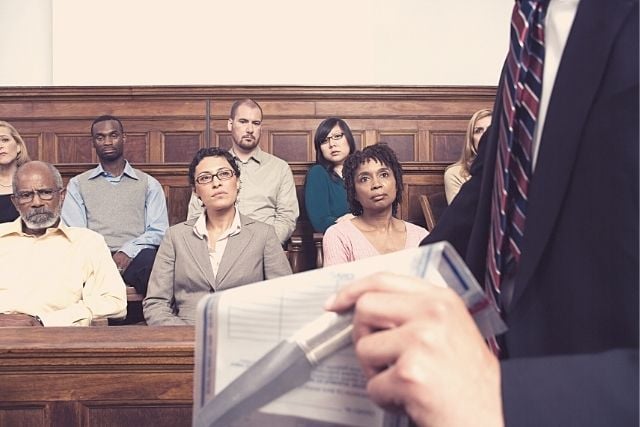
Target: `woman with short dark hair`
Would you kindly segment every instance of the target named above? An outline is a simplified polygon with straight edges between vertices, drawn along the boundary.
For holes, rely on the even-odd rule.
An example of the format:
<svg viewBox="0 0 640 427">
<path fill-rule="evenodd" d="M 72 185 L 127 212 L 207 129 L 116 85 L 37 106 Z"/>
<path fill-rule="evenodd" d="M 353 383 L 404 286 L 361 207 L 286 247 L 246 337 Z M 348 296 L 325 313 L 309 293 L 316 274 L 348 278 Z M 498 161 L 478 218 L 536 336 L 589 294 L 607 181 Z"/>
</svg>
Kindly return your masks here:
<svg viewBox="0 0 640 427">
<path fill-rule="evenodd" d="M 243 215 L 235 208 L 240 185 L 240 170 L 228 151 L 216 147 L 200 149 L 189 166 L 189 180 L 195 194 L 205 209 L 199 217 L 174 225 L 168 229 L 158 251 L 150 278 L 147 295 L 143 302 L 144 315 L 148 325 L 194 324 L 197 304 L 200 298 L 213 292 L 291 274 L 290 266 L 273 227 Z"/>
</svg>

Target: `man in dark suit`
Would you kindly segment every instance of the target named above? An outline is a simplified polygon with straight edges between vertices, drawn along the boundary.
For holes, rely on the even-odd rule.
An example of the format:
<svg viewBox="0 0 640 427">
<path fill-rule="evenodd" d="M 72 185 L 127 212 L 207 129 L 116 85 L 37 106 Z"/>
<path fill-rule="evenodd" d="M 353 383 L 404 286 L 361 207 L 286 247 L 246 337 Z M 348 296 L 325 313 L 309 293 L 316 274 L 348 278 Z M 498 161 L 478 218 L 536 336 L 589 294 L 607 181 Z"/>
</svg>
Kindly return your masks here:
<svg viewBox="0 0 640 427">
<path fill-rule="evenodd" d="M 500 339 L 500 362 L 483 347 L 461 303 L 447 291 L 415 286 L 415 280 L 386 276 L 372 278 L 343 290 L 329 308 L 339 311 L 357 302 L 355 324 L 358 356 L 370 378 L 368 389 L 373 399 L 383 405 L 401 405 L 419 425 L 603 425 L 638 425 L 638 192 L 639 121 L 638 94 L 638 0 L 551 1 L 555 16 L 548 16 L 547 23 L 555 24 L 569 16 L 566 44 L 555 51 L 559 62 L 555 81 L 544 74 L 547 93 L 546 117 L 538 123 L 539 149 L 528 193 L 528 206 L 520 259 L 512 277 L 504 282 L 499 303 L 509 329 Z M 485 282 L 499 126 L 494 125 L 481 142 L 479 156 L 471 171 L 472 176 L 424 243 L 447 240 L 459 251 L 480 283 Z M 500 117 L 503 105 L 498 95 L 493 117 Z"/>
</svg>

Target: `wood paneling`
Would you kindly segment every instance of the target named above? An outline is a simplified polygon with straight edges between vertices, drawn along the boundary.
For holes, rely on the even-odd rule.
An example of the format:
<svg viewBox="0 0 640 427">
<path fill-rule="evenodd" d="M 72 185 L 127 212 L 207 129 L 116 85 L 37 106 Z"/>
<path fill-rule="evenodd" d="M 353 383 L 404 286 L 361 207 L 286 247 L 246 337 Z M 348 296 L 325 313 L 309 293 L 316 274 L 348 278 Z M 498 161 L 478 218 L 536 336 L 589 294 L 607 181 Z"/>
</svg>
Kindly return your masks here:
<svg viewBox="0 0 640 427">
<path fill-rule="evenodd" d="M 163 157 L 165 162 L 173 162 L 188 163 L 193 159 L 193 154 L 199 150 L 200 148 L 205 146 L 203 133 L 166 133 L 164 136 L 164 148 Z"/>
<path fill-rule="evenodd" d="M 432 160 L 453 163 L 459 159 L 463 148 L 465 135 L 465 132 L 434 132 L 432 135 L 431 148 L 432 146 Z"/>
<path fill-rule="evenodd" d="M 468 120 L 477 109 L 491 107 L 495 93 L 494 87 L 211 87 L 86 87 L 0 88 L 0 118 L 12 122 L 25 138 L 32 158 L 52 162 L 58 166 L 65 180 L 94 166 L 97 160 L 90 139 L 90 127 L 93 119 L 102 114 L 113 114 L 122 120 L 128 137 L 124 152 L 134 165 L 156 177 L 163 186 L 167 199 L 170 224 L 185 220 L 190 192 L 187 176 L 188 164 L 198 148 L 210 146 L 231 147 L 231 137 L 227 127 L 228 112 L 235 99 L 251 97 L 261 104 L 264 114 L 260 147 L 288 161 L 294 173 L 301 213 L 294 236 L 302 238 L 304 266 L 315 266 L 312 231 L 306 218 L 303 189 L 305 175 L 315 158 L 313 138 L 317 125 L 328 116 L 343 117 L 352 129 L 358 149 L 384 140 L 396 151 L 405 168 L 405 187 L 400 217 L 424 226 L 424 220 L 417 202 L 417 195 L 443 190 L 442 175 L 447 164 L 457 160 L 461 149 Z"/>
<path fill-rule="evenodd" d="M 289 162 L 306 161 L 311 157 L 310 153 L 312 144 L 311 140 L 310 133 L 279 133 L 271 132 L 271 153 Z"/>
<path fill-rule="evenodd" d="M 415 161 L 417 148 L 416 143 L 417 138 L 415 133 L 399 134 L 387 133 L 379 133 L 378 142 L 384 142 L 395 151 L 397 157 L 400 162 L 404 162 Z"/>
<path fill-rule="evenodd" d="M 169 327 L 123 326 L 118 327 L 62 328 L 0 328 L 0 426 L 118 426 L 129 425 L 154 427 L 191 425 L 193 377 L 194 327 Z"/>
<path fill-rule="evenodd" d="M 402 161 L 452 161 L 462 141 L 467 121 L 477 109 L 491 107 L 496 90 L 492 87 L 168 87 L 84 87 L 54 88 L 0 88 L 0 117 L 13 123 L 23 135 L 28 136 L 28 147 L 35 158 L 57 163 L 95 163 L 89 140 L 91 120 L 102 114 L 111 114 L 120 117 L 129 136 L 125 152 L 131 161 L 137 163 L 188 162 L 198 148 L 208 146 L 230 147 L 229 135 L 226 128 L 229 109 L 235 99 L 250 96 L 260 103 L 264 112 L 262 149 L 280 155 L 288 161 L 313 161 L 312 137 L 319 122 L 330 115 L 346 119 L 355 134 L 358 146 L 371 145 L 384 139 L 397 150 Z"/>
</svg>

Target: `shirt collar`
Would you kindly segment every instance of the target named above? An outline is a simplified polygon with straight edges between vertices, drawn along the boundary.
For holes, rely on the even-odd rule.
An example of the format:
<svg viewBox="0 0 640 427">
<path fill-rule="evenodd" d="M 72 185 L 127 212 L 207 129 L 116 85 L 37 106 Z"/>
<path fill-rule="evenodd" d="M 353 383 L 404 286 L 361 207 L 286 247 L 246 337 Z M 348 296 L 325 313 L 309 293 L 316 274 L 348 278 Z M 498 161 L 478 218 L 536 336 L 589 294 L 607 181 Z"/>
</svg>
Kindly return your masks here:
<svg viewBox="0 0 640 427">
<path fill-rule="evenodd" d="M 264 152 L 263 152 L 259 146 L 258 145 L 249 158 L 247 162 L 252 159 L 259 164 L 262 164 L 265 158 Z M 234 159 L 242 163 L 242 162 L 238 157 L 234 151 L 232 146 L 232 148 L 228 151 L 233 155 Z"/>
<path fill-rule="evenodd" d="M 95 167 L 89 176 L 89 179 L 93 179 L 99 176 L 111 176 L 110 172 L 105 171 L 101 163 L 99 163 L 96 168 Z M 138 179 L 134 169 L 126 159 L 125 162 L 125 166 L 123 171 L 123 175 L 126 175 L 136 180 Z"/>
<path fill-rule="evenodd" d="M 203 210 L 202 214 L 198 218 L 195 223 L 193 228 L 195 235 L 201 239 L 208 238 L 208 233 L 206 227 L 206 210 Z M 239 212 L 236 207 L 233 221 L 229 228 L 223 232 L 219 239 L 219 240 L 224 238 L 228 236 L 232 236 L 238 234 L 241 229 L 241 224 Z"/>
<path fill-rule="evenodd" d="M 14 234 L 21 236 L 30 237 L 35 237 L 35 236 L 24 233 L 22 227 L 22 221 L 20 217 L 10 223 L 6 223 L 4 227 L 0 231 L 0 238 Z M 61 218 L 57 227 L 51 227 L 47 229 L 45 233 L 41 236 L 37 236 L 37 238 L 43 238 L 55 234 L 60 234 L 66 238 L 70 241 L 73 241 L 73 235 L 70 228 L 64 224 Z"/>
</svg>

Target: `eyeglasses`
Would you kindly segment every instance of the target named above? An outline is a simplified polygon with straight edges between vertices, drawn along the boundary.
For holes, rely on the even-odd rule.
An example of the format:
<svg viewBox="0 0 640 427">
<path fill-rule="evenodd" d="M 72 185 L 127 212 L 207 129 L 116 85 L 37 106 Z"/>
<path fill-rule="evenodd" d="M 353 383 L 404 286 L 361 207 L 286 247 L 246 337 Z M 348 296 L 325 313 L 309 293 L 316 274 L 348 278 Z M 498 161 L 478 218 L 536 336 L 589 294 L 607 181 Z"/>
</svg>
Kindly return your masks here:
<svg viewBox="0 0 640 427">
<path fill-rule="evenodd" d="M 231 169 L 220 169 L 214 174 L 207 172 L 202 174 L 195 178 L 195 182 L 202 185 L 208 184 L 212 182 L 214 177 L 217 177 L 221 181 L 228 180 L 232 178 L 236 173 Z"/>
<path fill-rule="evenodd" d="M 53 199 L 54 195 L 60 192 L 63 189 L 38 189 L 40 190 L 28 191 L 20 191 L 15 194 L 17 201 L 22 204 L 29 203 L 34 199 L 35 194 L 37 194 L 40 200 L 48 201 Z"/>
<path fill-rule="evenodd" d="M 324 139 L 322 140 L 321 145 L 327 144 L 331 140 L 337 141 L 344 137 L 344 133 L 339 133 L 334 135 L 328 136 Z"/>
</svg>

